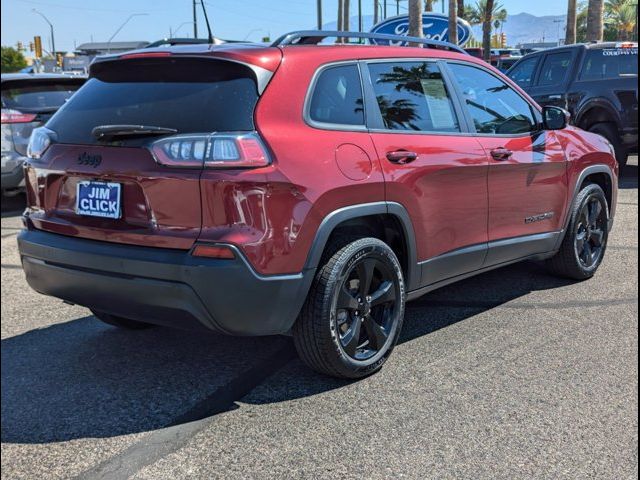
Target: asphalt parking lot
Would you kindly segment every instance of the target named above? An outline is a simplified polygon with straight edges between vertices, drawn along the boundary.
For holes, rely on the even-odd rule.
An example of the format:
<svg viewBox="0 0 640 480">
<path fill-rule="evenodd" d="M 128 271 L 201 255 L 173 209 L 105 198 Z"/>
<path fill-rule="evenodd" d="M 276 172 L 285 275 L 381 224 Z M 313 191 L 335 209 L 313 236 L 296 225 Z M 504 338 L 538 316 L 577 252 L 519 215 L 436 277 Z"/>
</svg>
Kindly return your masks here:
<svg viewBox="0 0 640 480">
<path fill-rule="evenodd" d="M 431 293 L 408 306 L 403 334 L 391 360 L 379 374 L 358 382 L 337 381 L 315 374 L 300 363 L 288 337 L 232 338 L 159 328 L 145 331 L 122 331 L 100 323 L 87 310 L 32 292 L 24 281 L 16 246 L 21 198 L 3 199 L 1 228 L 2 432 L 2 478 L 124 478 L 147 479 L 225 478 L 637 478 L 638 458 L 638 170 L 636 158 L 623 174 L 616 225 L 604 264 L 594 279 L 580 284 L 554 278 L 537 264 L 527 263 L 504 268 Z"/>
</svg>

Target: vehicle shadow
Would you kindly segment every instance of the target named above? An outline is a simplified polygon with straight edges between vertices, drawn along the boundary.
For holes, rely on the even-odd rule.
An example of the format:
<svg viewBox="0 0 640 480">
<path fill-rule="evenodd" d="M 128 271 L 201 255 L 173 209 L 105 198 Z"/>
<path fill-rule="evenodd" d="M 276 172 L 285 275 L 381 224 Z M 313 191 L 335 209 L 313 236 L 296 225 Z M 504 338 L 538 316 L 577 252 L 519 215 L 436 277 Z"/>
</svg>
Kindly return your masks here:
<svg viewBox="0 0 640 480">
<path fill-rule="evenodd" d="M 138 331 L 124 331 L 102 324 L 91 315 L 4 339 L 1 344 L 1 431 L 2 443 L 45 443 L 92 437 L 99 438 L 150 431 L 207 417 L 236 408 L 236 403 L 284 365 L 290 365 L 298 374 L 287 378 L 287 384 L 260 389 L 260 394 L 247 397 L 249 403 L 271 403 L 309 396 L 341 387 L 349 383 L 319 375 L 304 367 L 295 355 L 291 340 L 285 337 L 237 338 L 160 328 Z M 409 304 L 400 343 L 408 342 L 535 291 L 556 288 L 568 283 L 548 275 L 540 266 L 528 263 L 509 267 L 470 279 L 432 293 Z"/>
</svg>

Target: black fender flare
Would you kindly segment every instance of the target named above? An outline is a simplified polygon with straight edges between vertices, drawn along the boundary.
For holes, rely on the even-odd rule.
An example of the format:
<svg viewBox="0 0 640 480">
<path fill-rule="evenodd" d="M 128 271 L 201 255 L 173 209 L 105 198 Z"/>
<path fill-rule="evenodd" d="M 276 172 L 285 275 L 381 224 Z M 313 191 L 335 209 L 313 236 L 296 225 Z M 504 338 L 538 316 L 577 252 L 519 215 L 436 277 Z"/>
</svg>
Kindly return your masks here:
<svg viewBox="0 0 640 480">
<path fill-rule="evenodd" d="M 615 109 L 607 99 L 595 98 L 580 106 L 576 114 L 574 122 L 575 126 L 580 126 L 580 125 L 587 114 L 594 109 L 601 109 L 607 111 L 612 120 L 618 130 L 622 123 L 619 113 Z"/>
<path fill-rule="evenodd" d="M 412 221 L 406 208 L 399 203 L 393 202 L 380 201 L 371 203 L 351 205 L 337 209 L 325 216 L 318 229 L 307 258 L 305 269 L 316 269 L 319 265 L 324 249 L 331 234 L 338 225 L 345 221 L 368 216 L 386 214 L 396 217 L 402 227 L 407 249 L 407 276 L 405 280 L 408 291 L 418 288 L 420 280 L 420 271 L 417 264 L 417 253 L 416 240 Z"/>
<path fill-rule="evenodd" d="M 576 199 L 580 191 L 580 187 L 588 176 L 595 174 L 603 173 L 608 176 L 612 186 L 612 189 L 615 189 L 615 177 L 610 167 L 604 164 L 598 164 L 589 166 L 582 170 L 578 176 L 576 181 L 573 186 L 573 190 L 569 192 L 571 201 L 568 204 L 567 212 L 564 220 L 562 234 L 560 235 L 555 249 L 558 250 L 562 243 L 567 232 L 571 218 L 571 213 Z M 608 217 L 609 229 L 611 229 L 613 219 L 611 213 L 614 205 L 609 205 Z"/>
</svg>

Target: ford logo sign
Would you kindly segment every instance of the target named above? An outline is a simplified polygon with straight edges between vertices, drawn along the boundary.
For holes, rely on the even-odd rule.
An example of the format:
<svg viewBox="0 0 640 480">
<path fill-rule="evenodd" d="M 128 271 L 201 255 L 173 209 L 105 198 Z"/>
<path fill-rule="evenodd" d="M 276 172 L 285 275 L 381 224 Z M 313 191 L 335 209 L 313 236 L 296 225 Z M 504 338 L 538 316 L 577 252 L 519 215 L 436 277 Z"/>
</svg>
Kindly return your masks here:
<svg viewBox="0 0 640 480">
<path fill-rule="evenodd" d="M 423 14 L 422 18 L 423 28 L 423 37 L 426 39 L 447 42 L 449 41 L 448 28 L 448 15 L 430 12 Z M 403 15 L 386 19 L 373 27 L 370 33 L 376 33 L 408 36 L 409 26 L 409 16 Z M 471 26 L 464 20 L 459 18 L 457 20 L 458 44 L 463 45 L 467 43 L 472 34 Z M 386 45 L 393 45 L 404 46 L 409 42 L 399 42 L 376 39 L 370 41 L 375 44 Z"/>
</svg>

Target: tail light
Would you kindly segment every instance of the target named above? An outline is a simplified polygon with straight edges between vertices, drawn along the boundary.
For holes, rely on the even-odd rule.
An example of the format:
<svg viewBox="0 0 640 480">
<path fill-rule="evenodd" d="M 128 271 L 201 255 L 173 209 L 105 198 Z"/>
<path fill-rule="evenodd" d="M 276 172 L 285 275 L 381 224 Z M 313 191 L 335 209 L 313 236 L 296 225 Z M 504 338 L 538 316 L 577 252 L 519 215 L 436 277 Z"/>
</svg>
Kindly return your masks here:
<svg viewBox="0 0 640 480">
<path fill-rule="evenodd" d="M 27 157 L 34 159 L 39 159 L 44 153 L 50 145 L 56 133 L 45 127 L 39 127 L 32 131 L 27 149 Z"/>
<path fill-rule="evenodd" d="M 37 114 L 28 113 L 24 113 L 16 110 L 10 109 L 1 109 L 1 123 L 3 124 L 7 123 L 11 124 L 20 123 L 28 123 L 32 122 L 37 118 Z"/>
<path fill-rule="evenodd" d="M 151 144 L 150 149 L 156 161 L 160 164 L 173 167 L 195 167 L 224 168 L 255 168 L 270 165 L 270 159 L 265 146 L 256 132 L 249 133 L 217 133 L 198 135 L 178 135 L 165 138 L 156 141 Z"/>
</svg>

